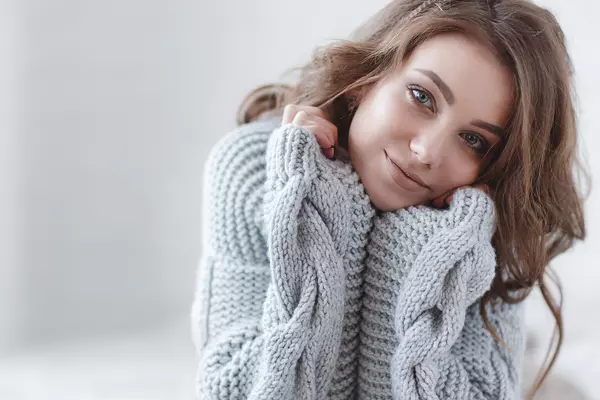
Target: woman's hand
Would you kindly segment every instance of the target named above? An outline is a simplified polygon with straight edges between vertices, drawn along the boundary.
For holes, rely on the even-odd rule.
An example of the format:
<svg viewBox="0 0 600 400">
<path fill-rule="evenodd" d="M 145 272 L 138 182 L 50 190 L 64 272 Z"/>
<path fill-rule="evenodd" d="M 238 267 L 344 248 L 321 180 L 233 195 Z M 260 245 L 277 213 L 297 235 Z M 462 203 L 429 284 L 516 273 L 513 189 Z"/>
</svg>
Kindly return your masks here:
<svg viewBox="0 0 600 400">
<path fill-rule="evenodd" d="M 450 204 L 456 191 L 462 188 L 470 187 L 469 185 L 464 185 L 457 188 L 455 188 L 435 199 L 432 202 L 433 207 L 437 208 L 441 208 L 445 207 Z M 488 196 L 492 197 L 492 193 L 490 187 L 484 184 L 478 184 L 471 187 L 475 188 L 484 191 Z"/>
<path fill-rule="evenodd" d="M 334 124 L 327 120 L 325 114 L 320 108 L 316 107 L 291 104 L 285 106 L 282 119 L 282 125 L 292 123 L 304 128 L 310 132 L 315 136 L 317 141 L 323 152 L 328 158 L 332 158 L 334 154 L 334 148 L 338 142 L 338 135 L 337 128 Z"/>
</svg>

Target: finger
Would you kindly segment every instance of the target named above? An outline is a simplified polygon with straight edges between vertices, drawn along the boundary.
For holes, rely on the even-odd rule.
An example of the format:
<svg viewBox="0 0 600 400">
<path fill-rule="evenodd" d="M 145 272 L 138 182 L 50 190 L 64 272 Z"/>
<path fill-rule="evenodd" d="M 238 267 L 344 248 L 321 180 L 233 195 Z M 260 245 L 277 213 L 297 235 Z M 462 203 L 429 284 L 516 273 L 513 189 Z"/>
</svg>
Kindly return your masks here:
<svg viewBox="0 0 600 400">
<path fill-rule="evenodd" d="M 432 201 L 432 205 L 436 208 L 442 208 L 444 205 L 444 200 L 446 195 L 444 195 L 436 198 Z"/>
<path fill-rule="evenodd" d="M 327 138 L 327 147 L 336 146 L 337 144 L 337 127 L 330 122 L 322 118 L 318 118 L 319 127 L 319 131 Z"/>
<path fill-rule="evenodd" d="M 296 112 L 291 122 L 292 123 L 296 125 L 301 125 L 308 129 L 312 133 L 314 134 L 313 130 L 308 128 L 308 127 L 303 125 L 308 125 L 308 116 L 305 111 L 301 110 Z"/>
<path fill-rule="evenodd" d="M 325 153 L 328 158 L 333 158 L 335 155 L 335 146 L 331 146 L 331 147 L 327 149 Z"/>
<path fill-rule="evenodd" d="M 284 108 L 282 119 L 282 125 L 292 122 L 296 114 L 300 111 L 305 111 L 309 115 L 313 115 L 322 118 L 326 120 L 326 116 L 323 110 L 317 107 L 304 105 L 291 104 L 287 104 Z"/>
<path fill-rule="evenodd" d="M 308 114 L 305 110 L 298 110 L 298 111 L 293 119 L 292 123 L 302 126 L 314 134 L 321 148 L 329 148 L 335 144 L 333 137 L 334 137 L 333 130 L 337 129 L 334 125 L 323 119 L 312 114 Z"/>
<path fill-rule="evenodd" d="M 319 124 L 315 131 L 315 135 L 319 144 L 319 146 L 323 149 L 323 153 L 329 158 L 333 158 L 335 154 L 335 147 L 338 145 L 337 140 L 337 127 L 329 122 L 321 118 L 314 117 L 318 119 L 317 123 Z"/>
<path fill-rule="evenodd" d="M 329 146 L 331 147 L 321 147 L 321 150 L 324 155 L 328 158 L 333 158 L 335 154 L 334 146 Z"/>
<path fill-rule="evenodd" d="M 302 126 L 311 131 L 314 131 L 314 135 L 320 148 L 322 149 L 324 154 L 329 158 L 332 158 L 334 155 L 334 146 L 331 141 L 330 136 L 327 132 L 323 130 L 321 126 L 316 125 L 312 127 L 312 120 L 307 127 L 305 119 Z"/>
<path fill-rule="evenodd" d="M 469 187 L 468 185 L 464 185 L 457 188 L 453 189 L 449 195 L 447 195 L 444 201 L 447 205 L 450 205 L 457 190 L 458 190 Z"/>
<path fill-rule="evenodd" d="M 456 189 L 451 189 L 453 190 L 448 191 L 436 198 L 432 201 L 432 205 L 437 208 L 443 208 L 447 205 L 449 205 Z"/>
<path fill-rule="evenodd" d="M 287 104 L 284 108 L 283 112 L 282 121 L 282 125 L 288 124 L 292 122 L 294 119 L 298 110 L 296 105 L 292 104 Z"/>
<path fill-rule="evenodd" d="M 292 123 L 302 127 L 312 133 L 315 137 L 319 146 L 323 151 L 323 152 L 328 158 L 332 158 L 334 155 L 335 138 L 337 137 L 337 127 L 325 119 L 322 118 L 313 114 L 308 113 L 302 109 L 298 109 L 296 114 L 293 119 Z"/>
<path fill-rule="evenodd" d="M 316 116 L 321 118 L 326 119 L 326 116 L 323 110 L 317 107 L 304 105 L 297 105 L 297 106 L 299 110 L 303 110 L 308 114 Z"/>
<path fill-rule="evenodd" d="M 306 117 L 316 117 L 316 119 L 312 118 L 317 123 L 322 123 L 322 128 L 325 132 L 328 138 L 330 143 L 328 147 L 332 145 L 337 145 L 338 136 L 337 133 L 337 128 L 334 124 L 327 120 L 323 111 L 317 107 L 292 104 L 287 104 L 284 108 L 282 119 L 282 125 L 293 122 L 297 114 L 301 111 L 306 112 Z"/>
<path fill-rule="evenodd" d="M 295 115 L 293 119 L 292 124 L 299 126 L 303 128 L 308 131 L 316 137 L 323 136 L 324 134 L 320 132 L 319 122 L 315 116 L 307 114 L 304 110 L 299 110 Z M 326 144 L 327 139 L 326 134 L 324 140 Z"/>
<path fill-rule="evenodd" d="M 329 137 L 333 145 L 337 146 L 339 144 L 338 141 L 338 130 L 336 125 L 327 120 L 325 120 L 328 128 L 327 131 L 329 135 Z"/>
<path fill-rule="evenodd" d="M 328 136 L 328 135 L 323 132 L 317 132 L 316 134 L 315 132 L 315 137 L 318 143 L 320 148 L 324 149 L 328 149 L 332 147 L 333 145 L 330 140 Z"/>
</svg>

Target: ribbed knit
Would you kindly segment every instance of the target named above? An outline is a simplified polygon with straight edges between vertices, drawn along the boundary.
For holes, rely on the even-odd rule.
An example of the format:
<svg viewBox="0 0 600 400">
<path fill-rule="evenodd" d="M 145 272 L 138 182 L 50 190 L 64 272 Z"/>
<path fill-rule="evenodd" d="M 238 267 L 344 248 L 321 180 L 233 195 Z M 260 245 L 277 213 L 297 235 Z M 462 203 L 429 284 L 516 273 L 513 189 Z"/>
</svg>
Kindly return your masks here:
<svg viewBox="0 0 600 400">
<path fill-rule="evenodd" d="M 472 189 L 458 191 L 449 210 L 437 210 L 422 206 L 377 215 L 349 162 L 327 160 L 310 132 L 291 124 L 280 127 L 275 119 L 245 125 L 220 141 L 209 157 L 205 178 L 204 241 L 192 314 L 193 338 L 199 354 L 197 393 L 200 399 L 454 399 L 517 399 L 523 339 L 520 306 L 501 305 L 489 311 L 492 324 L 511 350 L 496 342 L 484 326 L 478 313 L 479 299 L 489 287 L 494 275 L 495 257 L 490 242 L 493 226 L 493 205 L 485 193 Z"/>
</svg>

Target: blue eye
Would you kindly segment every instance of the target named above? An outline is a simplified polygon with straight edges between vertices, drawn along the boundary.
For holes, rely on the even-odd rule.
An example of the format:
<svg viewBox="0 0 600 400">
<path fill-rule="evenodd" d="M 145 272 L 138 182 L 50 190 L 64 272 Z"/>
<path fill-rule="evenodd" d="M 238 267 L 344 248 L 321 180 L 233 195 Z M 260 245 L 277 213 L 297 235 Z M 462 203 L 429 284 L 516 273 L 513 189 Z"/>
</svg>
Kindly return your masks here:
<svg viewBox="0 0 600 400">
<path fill-rule="evenodd" d="M 409 88 L 411 91 L 411 96 L 414 100 L 415 101 L 420 104 L 423 105 L 430 110 L 433 110 L 433 100 L 430 94 L 427 92 L 419 88 L 411 87 L 413 88 Z"/>
<path fill-rule="evenodd" d="M 481 155 L 483 155 L 487 153 L 490 147 L 487 141 L 480 136 L 480 135 L 469 132 L 462 132 L 461 136 L 465 142 L 472 150 Z"/>
</svg>

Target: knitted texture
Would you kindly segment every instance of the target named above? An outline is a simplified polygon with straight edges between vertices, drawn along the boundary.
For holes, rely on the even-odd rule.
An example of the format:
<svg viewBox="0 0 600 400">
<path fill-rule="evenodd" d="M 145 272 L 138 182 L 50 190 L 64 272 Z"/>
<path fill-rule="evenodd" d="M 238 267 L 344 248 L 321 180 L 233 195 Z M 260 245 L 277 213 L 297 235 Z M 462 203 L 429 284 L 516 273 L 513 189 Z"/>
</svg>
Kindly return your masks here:
<svg viewBox="0 0 600 400">
<path fill-rule="evenodd" d="M 358 177 L 349 164 L 325 159 L 312 133 L 290 124 L 274 130 L 273 121 L 250 124 L 222 140 L 209 157 L 205 185 L 209 228 L 204 232 L 211 238 L 204 247 L 198 278 L 198 290 L 192 311 L 194 338 L 200 357 L 197 392 L 200 399 L 350 399 L 356 397 L 357 383 L 359 322 L 363 283 L 362 279 L 368 234 L 372 227 L 374 211 Z"/>
<path fill-rule="evenodd" d="M 365 276 L 365 294 L 361 325 L 361 351 L 359 373 L 361 399 L 514 399 L 518 397 L 520 356 L 524 350 L 520 305 L 500 304 L 496 310 L 488 308 L 490 321 L 509 348 L 499 345 L 486 328 L 479 313 L 479 300 L 489 288 L 495 274 L 495 253 L 490 241 L 494 230 L 494 212 L 492 200 L 479 190 L 469 188 L 457 191 L 449 209 L 441 210 L 423 206 L 415 206 L 377 216 L 368 246 Z"/>
<path fill-rule="evenodd" d="M 350 164 L 323 156 L 312 133 L 291 124 L 280 127 L 276 119 L 247 124 L 220 141 L 210 154 L 205 177 L 204 242 L 197 280 L 197 290 L 192 312 L 192 332 L 199 356 L 197 391 L 199 399 L 508 399 L 517 398 L 523 341 L 520 306 L 501 304 L 489 311 L 490 321 L 510 351 L 491 336 L 478 314 L 478 303 L 494 277 L 495 255 L 490 243 L 494 222 L 492 201 L 480 191 L 469 189 L 458 191 L 449 210 L 437 210 L 422 206 L 376 215 L 359 179 Z"/>
</svg>

